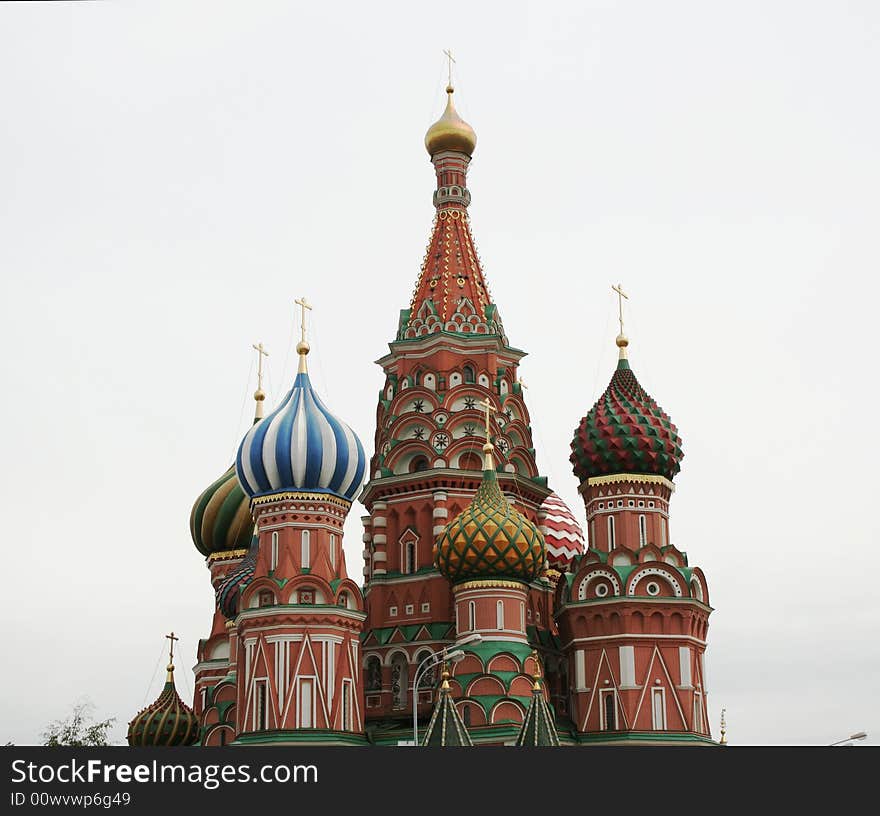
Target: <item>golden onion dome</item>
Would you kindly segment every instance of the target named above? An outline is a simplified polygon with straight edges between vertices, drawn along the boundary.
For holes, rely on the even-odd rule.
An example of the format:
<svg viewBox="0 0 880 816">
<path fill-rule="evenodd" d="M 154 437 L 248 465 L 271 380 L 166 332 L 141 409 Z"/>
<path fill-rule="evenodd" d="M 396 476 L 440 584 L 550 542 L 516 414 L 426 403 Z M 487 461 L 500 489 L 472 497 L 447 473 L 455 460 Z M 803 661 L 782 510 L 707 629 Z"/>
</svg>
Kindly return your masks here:
<svg viewBox="0 0 880 816">
<path fill-rule="evenodd" d="M 425 137 L 425 143 L 428 153 L 432 156 L 439 152 L 448 150 L 465 153 L 469 156 L 473 153 L 476 143 L 476 134 L 472 127 L 461 118 L 455 108 L 453 102 L 454 89 L 450 84 L 446 89 L 448 96 L 446 108 L 443 114 L 428 130 Z"/>
<path fill-rule="evenodd" d="M 434 561 L 440 571 L 452 582 L 493 578 L 510 578 L 528 583 L 538 577 L 544 566 L 546 552 L 543 537 L 534 524 L 510 504 L 501 491 L 494 468 L 485 468 L 482 482 L 470 504 L 444 528 L 434 547 Z"/>
</svg>

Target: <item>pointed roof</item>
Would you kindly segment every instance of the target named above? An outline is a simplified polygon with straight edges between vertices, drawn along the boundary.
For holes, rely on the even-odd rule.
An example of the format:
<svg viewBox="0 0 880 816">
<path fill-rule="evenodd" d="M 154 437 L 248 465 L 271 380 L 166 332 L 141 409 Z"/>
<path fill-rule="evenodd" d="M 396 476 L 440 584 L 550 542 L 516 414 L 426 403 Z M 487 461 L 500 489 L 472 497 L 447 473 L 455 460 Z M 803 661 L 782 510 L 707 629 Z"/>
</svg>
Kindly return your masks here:
<svg viewBox="0 0 880 816">
<path fill-rule="evenodd" d="M 547 747 L 560 745 L 558 734 L 555 726 L 554 719 L 543 693 L 540 680 L 540 667 L 534 676 L 533 695 L 516 742 L 517 746 Z M 537 652 L 531 653 L 537 664 Z"/>
<path fill-rule="evenodd" d="M 504 335 L 504 331 L 482 271 L 466 211 L 462 206 L 441 208 L 436 214 L 429 243 L 412 298 L 407 318 L 401 327 L 401 339 L 411 339 L 441 331 L 473 335 Z"/>
<path fill-rule="evenodd" d="M 446 747 L 459 746 L 473 746 L 470 736 L 455 707 L 451 694 L 448 680 L 449 672 L 444 670 L 439 695 L 426 732 L 422 742 L 422 746 Z"/>
</svg>

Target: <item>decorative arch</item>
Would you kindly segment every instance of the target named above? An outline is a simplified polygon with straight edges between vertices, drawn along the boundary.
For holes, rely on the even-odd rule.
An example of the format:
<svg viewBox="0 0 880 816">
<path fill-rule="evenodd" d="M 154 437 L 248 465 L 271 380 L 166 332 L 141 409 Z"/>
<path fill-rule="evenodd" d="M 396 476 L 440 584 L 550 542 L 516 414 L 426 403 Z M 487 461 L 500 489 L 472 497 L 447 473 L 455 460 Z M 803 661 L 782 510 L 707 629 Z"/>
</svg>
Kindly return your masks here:
<svg viewBox="0 0 880 816">
<path fill-rule="evenodd" d="M 627 589 L 627 595 L 633 595 L 637 584 L 644 578 L 650 576 L 655 576 L 665 580 L 672 589 L 675 597 L 683 597 L 683 593 L 682 588 L 678 580 L 665 569 L 658 567 L 645 567 L 647 568 L 638 569 L 630 579 Z"/>
<path fill-rule="evenodd" d="M 578 586 L 578 600 L 586 600 L 588 590 L 591 584 L 601 577 L 606 578 L 612 584 L 614 597 L 621 595 L 621 583 L 616 573 L 611 570 L 601 569 L 595 569 L 588 573 Z"/>
</svg>

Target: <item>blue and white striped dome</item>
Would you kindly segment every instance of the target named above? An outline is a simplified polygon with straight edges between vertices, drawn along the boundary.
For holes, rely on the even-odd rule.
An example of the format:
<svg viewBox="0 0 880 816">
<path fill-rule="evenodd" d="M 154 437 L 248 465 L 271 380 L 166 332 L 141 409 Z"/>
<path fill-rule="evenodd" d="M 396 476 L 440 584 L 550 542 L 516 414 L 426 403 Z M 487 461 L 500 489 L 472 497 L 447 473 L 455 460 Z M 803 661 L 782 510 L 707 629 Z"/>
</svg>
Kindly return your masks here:
<svg viewBox="0 0 880 816">
<path fill-rule="evenodd" d="M 366 458 L 362 444 L 351 428 L 332 414 L 316 394 L 302 364 L 293 386 L 279 407 L 253 426 L 242 440 L 237 454 L 235 466 L 239 481 L 250 498 L 288 491 L 327 492 L 352 502 L 361 487 L 366 465 Z"/>
</svg>

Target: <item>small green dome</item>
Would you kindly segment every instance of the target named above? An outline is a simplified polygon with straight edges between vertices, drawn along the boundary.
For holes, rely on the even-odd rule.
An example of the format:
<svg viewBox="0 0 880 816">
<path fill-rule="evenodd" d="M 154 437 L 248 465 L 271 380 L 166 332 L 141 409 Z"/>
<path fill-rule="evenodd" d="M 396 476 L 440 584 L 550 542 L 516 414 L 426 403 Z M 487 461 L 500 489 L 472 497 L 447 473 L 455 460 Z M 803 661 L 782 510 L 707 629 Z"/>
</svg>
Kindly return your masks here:
<svg viewBox="0 0 880 816">
<path fill-rule="evenodd" d="M 218 479 L 202 492 L 193 506 L 190 519 L 190 531 L 195 546 L 203 555 L 208 556 L 212 553 L 240 549 L 247 549 L 250 545 L 254 527 L 249 505 L 250 500 L 245 494 L 239 482 L 233 465 Z"/>
<path fill-rule="evenodd" d="M 179 697 L 176 691 L 173 678 L 174 667 L 169 664 L 165 686 L 157 700 L 137 714 L 129 724 L 127 738 L 129 746 L 188 746 L 196 742 L 199 735 L 199 726 L 195 713 Z"/>
</svg>

